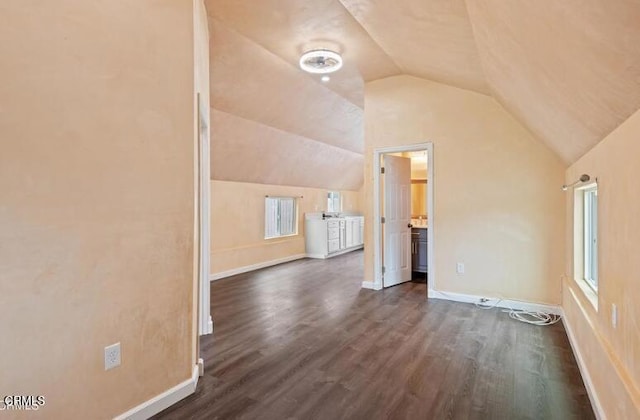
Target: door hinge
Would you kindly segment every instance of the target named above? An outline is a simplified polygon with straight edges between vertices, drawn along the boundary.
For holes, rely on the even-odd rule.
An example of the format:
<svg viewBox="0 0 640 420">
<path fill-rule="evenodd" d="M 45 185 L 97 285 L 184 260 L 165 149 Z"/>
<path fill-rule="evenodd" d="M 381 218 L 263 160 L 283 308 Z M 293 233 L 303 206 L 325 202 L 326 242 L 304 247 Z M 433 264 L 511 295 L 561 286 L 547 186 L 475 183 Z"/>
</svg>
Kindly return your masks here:
<svg viewBox="0 0 640 420">
<path fill-rule="evenodd" d="M 385 168 L 383 167 L 381 167 L 381 174 L 384 174 L 385 172 Z"/>
<path fill-rule="evenodd" d="M 385 266 L 382 266 L 382 274 L 384 275 L 386 270 Z"/>
<path fill-rule="evenodd" d="M 381 223 L 383 223 L 384 224 L 386 220 L 385 221 L 385 217 L 381 217 Z"/>
</svg>

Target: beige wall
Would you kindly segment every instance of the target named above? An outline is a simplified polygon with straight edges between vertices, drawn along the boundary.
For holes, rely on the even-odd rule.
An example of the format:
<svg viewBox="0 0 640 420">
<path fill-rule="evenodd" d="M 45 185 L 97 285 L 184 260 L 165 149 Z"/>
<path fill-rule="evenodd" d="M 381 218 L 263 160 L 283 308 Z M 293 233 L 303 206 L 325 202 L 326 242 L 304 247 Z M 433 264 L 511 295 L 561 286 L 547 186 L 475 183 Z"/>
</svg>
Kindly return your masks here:
<svg viewBox="0 0 640 420">
<path fill-rule="evenodd" d="M 33 2 L 6 0 L 0 6 L 0 48 L 2 55 L 0 62 L 0 198 L 0 394 L 45 395 L 47 404 L 37 413 L 41 418 L 90 419 L 111 418 L 191 377 L 194 353 L 192 331 L 194 206 L 193 43 L 193 3 L 162 0 L 91 2 L 76 0 Z M 103 347 L 121 341 L 122 366 L 107 372 L 103 371 Z"/>
<path fill-rule="evenodd" d="M 640 329 L 640 290 L 638 281 L 640 274 L 640 200 L 638 185 L 638 157 L 640 153 L 640 110 L 630 118 L 566 171 L 566 182 L 574 182 L 583 172 L 598 180 L 598 226 L 599 246 L 598 250 L 599 274 L 598 308 L 597 312 L 574 279 L 573 261 L 567 257 L 566 269 L 567 277 L 564 283 L 563 298 L 566 320 L 572 329 L 607 418 L 614 419 L 638 418 L 640 414 Z M 573 255 L 573 192 L 567 192 L 567 256 Z M 616 304 L 618 308 L 618 326 L 614 329 L 611 323 L 611 304 Z"/>
<path fill-rule="evenodd" d="M 435 266 L 430 270 L 438 290 L 559 304 L 564 256 L 564 197 L 559 187 L 564 183 L 564 167 L 560 160 L 511 117 L 496 101 L 487 96 L 408 76 L 398 76 L 367 84 L 365 102 L 365 217 L 371 220 L 373 205 L 373 180 L 372 165 L 373 149 L 380 147 L 405 145 L 430 141 L 434 144 L 434 187 L 434 214 L 429 216 L 430 222 L 435 221 Z M 365 233 L 365 280 L 373 281 L 373 226 L 369 223 Z M 457 261 L 466 263 L 466 274 L 457 276 L 455 270 Z"/>
<path fill-rule="evenodd" d="M 323 189 L 222 181 L 211 181 L 211 195 L 212 199 L 211 218 L 212 249 L 211 262 L 212 274 L 247 266 L 297 255 L 305 254 L 304 229 L 304 213 L 326 211 L 327 199 L 327 190 Z M 264 205 L 265 195 L 276 196 L 304 196 L 298 200 L 298 235 L 290 237 L 264 240 Z M 342 191 L 343 211 L 356 212 L 361 211 L 359 191 Z"/>
</svg>

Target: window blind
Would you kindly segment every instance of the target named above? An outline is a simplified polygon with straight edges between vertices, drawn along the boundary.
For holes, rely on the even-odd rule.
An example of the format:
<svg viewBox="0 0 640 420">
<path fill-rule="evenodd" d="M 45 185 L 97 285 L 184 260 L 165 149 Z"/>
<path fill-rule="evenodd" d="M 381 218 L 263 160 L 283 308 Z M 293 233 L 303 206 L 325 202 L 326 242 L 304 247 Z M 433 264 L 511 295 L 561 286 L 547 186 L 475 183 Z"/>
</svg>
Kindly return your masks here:
<svg viewBox="0 0 640 420">
<path fill-rule="evenodd" d="M 297 228 L 297 222 L 296 199 L 292 197 L 265 197 L 265 239 L 296 234 Z"/>
</svg>

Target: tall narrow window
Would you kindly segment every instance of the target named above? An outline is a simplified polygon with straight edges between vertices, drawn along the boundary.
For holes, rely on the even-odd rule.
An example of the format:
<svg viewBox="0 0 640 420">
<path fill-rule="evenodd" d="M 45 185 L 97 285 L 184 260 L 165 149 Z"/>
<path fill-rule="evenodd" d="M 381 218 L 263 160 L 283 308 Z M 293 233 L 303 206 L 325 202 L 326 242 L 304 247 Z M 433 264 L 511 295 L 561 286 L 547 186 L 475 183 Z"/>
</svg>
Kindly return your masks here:
<svg viewBox="0 0 640 420">
<path fill-rule="evenodd" d="M 338 212 L 342 211 L 341 195 L 340 192 L 330 191 L 329 190 L 328 195 L 327 212 Z"/>
<path fill-rule="evenodd" d="M 598 246 L 598 214 L 597 205 L 598 201 L 597 186 L 594 185 L 583 190 L 583 206 L 584 236 L 584 277 L 588 284 L 597 292 L 598 287 L 598 256 L 597 252 Z"/>
<path fill-rule="evenodd" d="M 297 213 L 296 198 L 290 197 L 265 197 L 265 239 L 294 235 L 297 234 Z"/>
</svg>

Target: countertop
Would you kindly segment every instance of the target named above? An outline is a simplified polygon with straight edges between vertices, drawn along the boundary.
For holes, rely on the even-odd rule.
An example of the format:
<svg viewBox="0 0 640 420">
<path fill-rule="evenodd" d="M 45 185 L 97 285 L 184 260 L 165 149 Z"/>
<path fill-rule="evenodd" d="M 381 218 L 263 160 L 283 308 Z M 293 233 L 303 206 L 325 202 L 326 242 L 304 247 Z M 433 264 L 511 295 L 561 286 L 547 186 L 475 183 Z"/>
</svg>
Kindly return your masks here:
<svg viewBox="0 0 640 420">
<path fill-rule="evenodd" d="M 412 229 L 427 229 L 428 227 L 427 225 L 423 225 L 417 226 L 418 225 L 413 225 Z"/>
</svg>

